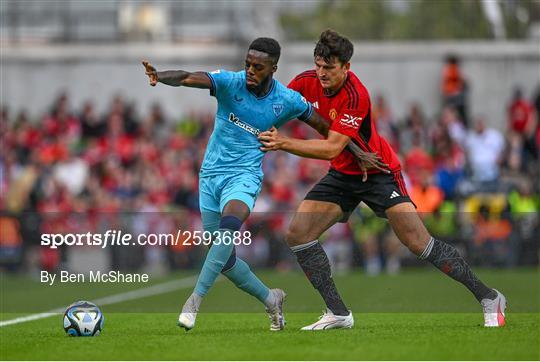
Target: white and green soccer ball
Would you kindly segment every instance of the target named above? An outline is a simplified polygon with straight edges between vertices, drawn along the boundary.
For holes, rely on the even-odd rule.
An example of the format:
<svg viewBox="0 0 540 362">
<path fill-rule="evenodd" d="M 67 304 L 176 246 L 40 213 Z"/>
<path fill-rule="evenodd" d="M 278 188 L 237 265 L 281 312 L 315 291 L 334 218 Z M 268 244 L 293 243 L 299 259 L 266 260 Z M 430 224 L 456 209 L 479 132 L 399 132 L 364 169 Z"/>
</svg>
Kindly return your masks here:
<svg viewBox="0 0 540 362">
<path fill-rule="evenodd" d="M 71 336 L 96 336 L 100 334 L 104 325 L 104 317 L 100 309 L 93 303 L 86 301 L 77 301 L 69 306 L 64 313 L 63 322 L 64 329 L 67 334 Z"/>
</svg>

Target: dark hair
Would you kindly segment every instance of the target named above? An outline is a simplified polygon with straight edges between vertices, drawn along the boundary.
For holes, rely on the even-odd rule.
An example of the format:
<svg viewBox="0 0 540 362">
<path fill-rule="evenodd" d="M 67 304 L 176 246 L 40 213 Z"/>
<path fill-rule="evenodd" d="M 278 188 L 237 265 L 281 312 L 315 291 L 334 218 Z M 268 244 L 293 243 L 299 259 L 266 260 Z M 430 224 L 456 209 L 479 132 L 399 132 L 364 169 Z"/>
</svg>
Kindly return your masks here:
<svg viewBox="0 0 540 362">
<path fill-rule="evenodd" d="M 452 64 L 459 65 L 460 60 L 459 59 L 457 55 L 453 54 L 448 54 L 446 57 L 446 61 L 448 64 Z"/>
<path fill-rule="evenodd" d="M 254 40 L 250 45 L 248 51 L 252 49 L 265 53 L 273 60 L 276 65 L 280 57 L 281 48 L 279 44 L 276 40 L 271 38 L 262 37 Z"/>
<path fill-rule="evenodd" d="M 322 32 L 314 50 L 314 57 L 322 57 L 326 62 L 330 62 L 331 58 L 335 57 L 343 64 L 348 63 L 353 55 L 353 45 L 350 40 L 342 36 L 334 30 L 328 29 Z"/>
</svg>

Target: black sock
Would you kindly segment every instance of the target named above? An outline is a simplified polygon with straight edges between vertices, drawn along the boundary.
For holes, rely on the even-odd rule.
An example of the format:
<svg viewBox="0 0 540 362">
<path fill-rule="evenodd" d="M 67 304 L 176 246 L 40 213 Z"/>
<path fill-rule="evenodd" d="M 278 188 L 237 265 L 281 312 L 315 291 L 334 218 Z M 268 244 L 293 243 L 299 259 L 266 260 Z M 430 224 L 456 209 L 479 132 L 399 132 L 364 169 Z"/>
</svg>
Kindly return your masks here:
<svg viewBox="0 0 540 362">
<path fill-rule="evenodd" d="M 343 302 L 336 288 L 331 275 L 331 270 L 328 258 L 324 250 L 318 241 L 310 242 L 310 243 L 293 247 L 292 250 L 295 254 L 299 263 L 308 279 L 324 300 L 328 308 L 336 315 L 348 315 L 349 311 Z"/>
<path fill-rule="evenodd" d="M 484 284 L 479 280 L 455 247 L 447 243 L 432 238 L 423 253 L 418 257 L 430 261 L 433 265 L 452 278 L 466 286 L 474 295 L 478 301 L 485 299 L 494 299 L 497 295 L 495 291 Z"/>
</svg>

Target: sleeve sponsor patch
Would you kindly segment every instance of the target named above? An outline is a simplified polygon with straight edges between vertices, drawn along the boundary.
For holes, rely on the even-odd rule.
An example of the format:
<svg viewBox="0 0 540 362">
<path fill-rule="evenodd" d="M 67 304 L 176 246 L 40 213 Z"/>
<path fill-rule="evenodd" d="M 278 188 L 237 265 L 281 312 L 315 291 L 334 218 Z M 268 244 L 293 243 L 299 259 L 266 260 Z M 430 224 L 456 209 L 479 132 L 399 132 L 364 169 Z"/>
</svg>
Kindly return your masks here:
<svg viewBox="0 0 540 362">
<path fill-rule="evenodd" d="M 360 125 L 361 120 L 362 122 L 362 117 L 358 116 L 354 116 L 344 113 L 339 120 L 339 123 L 343 126 L 353 128 L 358 128 Z"/>
</svg>

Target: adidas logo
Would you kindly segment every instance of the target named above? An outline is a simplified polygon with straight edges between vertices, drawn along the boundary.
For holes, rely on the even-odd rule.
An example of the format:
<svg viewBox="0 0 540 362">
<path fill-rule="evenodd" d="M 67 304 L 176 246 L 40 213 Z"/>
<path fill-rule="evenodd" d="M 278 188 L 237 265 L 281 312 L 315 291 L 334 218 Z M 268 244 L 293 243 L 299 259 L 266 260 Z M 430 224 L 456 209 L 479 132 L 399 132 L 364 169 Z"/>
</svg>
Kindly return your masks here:
<svg viewBox="0 0 540 362">
<path fill-rule="evenodd" d="M 390 199 L 392 199 L 396 197 L 400 197 L 401 196 L 398 192 L 394 191 L 393 191 L 390 197 Z"/>
</svg>

